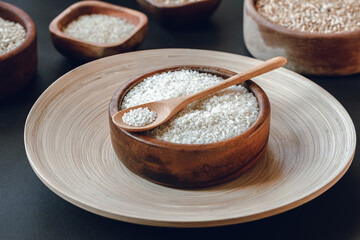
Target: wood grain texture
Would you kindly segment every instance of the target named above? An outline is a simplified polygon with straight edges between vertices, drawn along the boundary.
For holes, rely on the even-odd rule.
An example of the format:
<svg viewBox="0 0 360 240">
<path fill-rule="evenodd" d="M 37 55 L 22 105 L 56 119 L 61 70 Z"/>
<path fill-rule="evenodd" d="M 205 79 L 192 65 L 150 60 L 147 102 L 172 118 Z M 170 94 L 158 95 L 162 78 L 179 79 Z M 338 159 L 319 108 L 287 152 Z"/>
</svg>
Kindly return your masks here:
<svg viewBox="0 0 360 240">
<path fill-rule="evenodd" d="M 293 72 L 282 68 L 254 79 L 266 92 L 270 100 L 272 108 L 270 135 L 267 149 L 263 158 L 248 172 L 236 179 L 225 184 L 199 190 L 181 190 L 162 186 L 148 181 L 134 174 L 120 163 L 111 145 L 108 121 L 108 104 L 115 90 L 127 80 L 143 73 L 166 66 L 190 64 L 205 65 L 215 65 L 237 72 L 243 71 L 261 61 L 233 54 L 202 50 L 172 49 L 161 49 L 128 53 L 101 59 L 82 66 L 71 71 L 53 83 L 40 97 L 34 105 L 27 118 L 24 136 L 26 151 L 31 165 L 38 177 L 52 190 L 66 200 L 84 209 L 103 216 L 124 221 L 149 225 L 183 227 L 199 227 L 223 225 L 249 221 L 266 217 L 292 209 L 318 196 L 337 182 L 350 166 L 355 151 L 356 137 L 354 126 L 348 114 L 338 101 L 323 89 L 311 81 Z"/>
<path fill-rule="evenodd" d="M 348 75 L 360 72 L 360 31 L 346 32 L 329 34 L 304 32 L 288 29 L 270 22 L 260 15 L 255 8 L 254 4 L 255 0 L 244 0 L 244 40 L 247 48 L 252 55 L 259 59 L 265 60 L 279 55 L 288 58 L 287 68 L 303 74 L 314 75 L 324 75 L 328 76 L 337 75 Z"/>
<path fill-rule="evenodd" d="M 268 140 L 270 123 L 270 104 L 268 98 L 263 90 L 256 84 L 250 80 L 243 84 L 257 99 L 259 106 L 259 116 L 255 123 L 246 131 L 235 137 L 222 141 L 209 144 L 179 144 L 163 141 L 146 135 L 142 133 L 133 133 L 117 127 L 112 120 L 114 115 L 120 110 L 119 106 L 127 92 L 134 86 L 143 80 L 156 74 L 183 69 L 190 69 L 213 74 L 226 79 L 237 73 L 217 67 L 191 65 L 187 66 L 183 65 L 174 67 L 158 69 L 142 75 L 127 82 L 118 89 L 110 101 L 109 112 L 110 133 L 113 147 L 118 157 L 128 169 L 140 176 L 160 184 L 174 187 L 187 188 L 195 188 L 211 186 L 228 181 L 237 177 L 249 169 L 263 157 Z"/>
<path fill-rule="evenodd" d="M 70 6 L 55 18 L 49 25 L 49 29 L 52 41 L 57 50 L 64 55 L 68 57 L 85 60 L 91 60 L 124 52 L 136 49 L 144 40 L 148 26 L 148 20 L 145 14 L 138 11 L 123 7 L 99 1 L 80 1 Z M 83 15 L 88 15 L 91 14 L 102 14 L 122 18 L 135 25 L 135 28 L 130 35 L 120 41 L 115 43 L 103 44 L 92 43 L 80 40 L 69 36 L 63 32 L 63 29 L 74 20 Z"/>
<path fill-rule="evenodd" d="M 165 26 L 175 26 L 182 25 L 205 19 L 209 17 L 213 14 L 220 4 L 222 0 L 207 0 L 192 2 L 187 2 L 180 4 L 167 4 L 154 0 L 137 0 L 138 4 L 150 15 L 160 23 Z"/>
<path fill-rule="evenodd" d="M 26 32 L 26 36 L 24 42 L 19 46 L 10 52 L 0 55 L 0 99 L 8 96 L 19 91 L 29 83 L 34 76 L 37 66 L 37 41 L 36 28 L 35 24 L 28 14 L 19 8 L 13 5 L 4 2 L 0 2 L 0 17 L 6 20 L 16 22 L 23 26 Z"/>
</svg>

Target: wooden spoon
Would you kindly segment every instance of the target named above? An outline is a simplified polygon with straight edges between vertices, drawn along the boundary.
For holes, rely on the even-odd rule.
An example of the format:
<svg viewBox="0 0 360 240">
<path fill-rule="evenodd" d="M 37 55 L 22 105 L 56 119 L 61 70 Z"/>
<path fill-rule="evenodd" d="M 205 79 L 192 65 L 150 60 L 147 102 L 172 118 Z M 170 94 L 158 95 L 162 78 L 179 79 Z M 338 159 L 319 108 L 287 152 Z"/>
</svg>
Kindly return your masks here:
<svg viewBox="0 0 360 240">
<path fill-rule="evenodd" d="M 164 123 L 190 103 L 206 96 L 233 85 L 238 84 L 249 79 L 278 68 L 284 66 L 287 62 L 286 58 L 282 57 L 275 57 L 245 71 L 235 75 L 221 82 L 216 84 L 211 87 L 197 93 L 191 95 L 178 97 L 156 102 L 152 102 L 136 106 L 117 112 L 112 118 L 112 120 L 116 126 L 125 130 L 133 132 L 145 131 L 156 127 Z M 130 111 L 130 110 L 140 108 L 147 108 L 151 111 L 155 111 L 157 115 L 156 119 L 151 123 L 147 125 L 143 126 L 131 126 L 123 122 L 122 118 L 124 114 Z"/>
</svg>

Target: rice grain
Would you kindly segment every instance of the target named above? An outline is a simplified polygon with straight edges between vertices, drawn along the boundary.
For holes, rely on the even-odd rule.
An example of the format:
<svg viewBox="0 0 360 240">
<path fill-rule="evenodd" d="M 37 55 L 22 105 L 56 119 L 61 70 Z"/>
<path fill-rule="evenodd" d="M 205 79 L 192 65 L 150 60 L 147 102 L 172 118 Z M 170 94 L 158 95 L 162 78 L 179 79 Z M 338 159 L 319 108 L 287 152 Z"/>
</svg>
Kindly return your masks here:
<svg viewBox="0 0 360 240">
<path fill-rule="evenodd" d="M 63 31 L 66 34 L 72 37 L 85 41 L 93 43 L 102 44 L 106 44 L 119 42 L 131 34 L 135 27 L 135 25 L 129 22 L 124 19 L 117 17 L 100 14 L 92 14 L 90 15 L 83 15 L 78 18 L 67 25 Z"/>
<path fill-rule="evenodd" d="M 24 28 L 21 24 L 6 20 L 0 17 L 0 55 L 2 55 L 13 50 L 22 44 L 26 37 L 26 32 Z"/>
</svg>

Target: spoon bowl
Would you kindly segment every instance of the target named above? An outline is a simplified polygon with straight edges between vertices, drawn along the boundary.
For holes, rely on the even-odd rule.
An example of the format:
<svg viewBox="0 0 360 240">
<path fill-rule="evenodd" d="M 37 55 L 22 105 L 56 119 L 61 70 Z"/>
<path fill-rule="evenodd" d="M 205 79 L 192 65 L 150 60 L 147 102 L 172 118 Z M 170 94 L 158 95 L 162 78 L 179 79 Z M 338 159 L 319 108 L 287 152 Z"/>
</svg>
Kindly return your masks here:
<svg viewBox="0 0 360 240">
<path fill-rule="evenodd" d="M 171 104 L 170 106 L 168 99 L 163 101 L 160 101 L 147 103 L 145 104 L 139 105 L 117 112 L 112 118 L 113 121 L 115 125 L 125 130 L 133 132 L 137 132 L 144 131 L 155 128 L 170 119 L 174 114 L 171 113 L 174 111 Z M 154 121 L 144 126 L 132 126 L 125 123 L 122 118 L 124 115 L 132 110 L 136 109 L 138 108 L 147 108 L 151 111 L 153 111 L 157 113 L 157 115 Z M 176 99 L 178 98 L 173 98 Z"/>
</svg>

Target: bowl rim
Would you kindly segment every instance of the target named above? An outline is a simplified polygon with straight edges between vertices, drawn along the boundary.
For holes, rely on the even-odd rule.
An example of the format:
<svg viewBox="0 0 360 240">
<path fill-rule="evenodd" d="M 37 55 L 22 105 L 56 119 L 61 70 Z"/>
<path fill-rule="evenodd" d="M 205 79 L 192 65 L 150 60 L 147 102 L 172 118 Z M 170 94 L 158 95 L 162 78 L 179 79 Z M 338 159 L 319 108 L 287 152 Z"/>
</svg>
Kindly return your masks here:
<svg viewBox="0 0 360 240">
<path fill-rule="evenodd" d="M 285 35 L 289 35 L 294 36 L 301 38 L 307 38 L 332 39 L 354 38 L 355 39 L 360 38 L 360 30 L 351 31 L 347 31 L 336 33 L 321 33 L 301 32 L 303 31 L 289 29 L 280 25 L 271 22 L 261 15 L 258 12 L 255 6 L 255 2 L 258 0 L 245 0 L 244 3 L 244 11 L 249 11 L 249 13 L 259 25 L 264 25 L 267 27 L 272 29 Z"/>
<path fill-rule="evenodd" d="M 147 16 L 143 13 L 139 11 L 125 7 L 105 2 L 99 1 L 92 0 L 88 1 L 80 1 L 73 4 L 68 7 L 53 19 L 49 25 L 49 29 L 50 33 L 55 35 L 63 39 L 66 39 L 75 42 L 84 46 L 106 48 L 117 47 L 123 44 L 136 35 L 142 28 L 146 27 L 148 20 Z M 119 42 L 109 43 L 94 43 L 86 41 L 76 38 L 70 36 L 64 33 L 58 26 L 59 21 L 61 21 L 64 17 L 68 15 L 76 9 L 83 8 L 81 7 L 94 6 L 100 9 L 109 9 L 113 11 L 120 12 L 125 12 L 133 16 L 138 16 L 139 22 L 128 36 L 124 38 Z M 98 13 L 101 14 L 107 15 L 109 14 L 103 13 Z M 76 16 L 78 17 L 82 15 Z"/>
<path fill-rule="evenodd" d="M 265 92 L 261 87 L 251 80 L 244 82 L 249 91 L 251 87 L 251 91 L 257 99 L 259 107 L 259 114 L 257 120 L 244 132 L 234 137 L 213 143 L 199 144 L 189 144 L 175 143 L 166 141 L 135 132 L 129 132 L 117 127 L 112 121 L 112 117 L 119 109 L 120 102 L 127 92 L 144 79 L 150 76 L 160 73 L 170 71 L 174 71 L 182 69 L 194 69 L 203 72 L 207 72 L 211 74 L 221 75 L 227 77 L 234 76 L 236 72 L 220 67 L 201 65 L 175 65 L 153 70 L 150 71 L 137 76 L 127 81 L 120 86 L 110 100 L 109 109 L 110 123 L 121 132 L 134 139 L 147 145 L 159 148 L 163 148 L 184 151 L 191 151 L 215 149 L 220 147 L 224 147 L 232 143 L 237 142 L 236 140 L 245 139 L 252 136 L 263 124 L 270 116 L 271 112 L 270 107 L 270 102 Z"/>
<path fill-rule="evenodd" d="M 153 6 L 158 7 L 156 8 L 167 9 L 174 9 L 184 7 L 191 6 L 199 4 L 212 3 L 217 3 L 222 1 L 220 0 L 203 0 L 197 1 L 185 2 L 177 4 L 167 4 L 159 2 L 155 0 L 141 0 L 147 2 Z"/>
<path fill-rule="evenodd" d="M 22 19 L 23 23 L 17 22 L 18 23 L 22 26 L 23 26 L 26 32 L 26 36 L 24 40 L 19 46 L 12 50 L 4 54 L 0 55 L 0 62 L 15 56 L 22 52 L 30 46 L 36 38 L 36 26 L 34 22 L 28 14 L 23 10 L 16 6 L 9 3 L 3 2 L 0 1 L 0 9 L 2 9 L 5 11 L 10 12 Z"/>
</svg>

